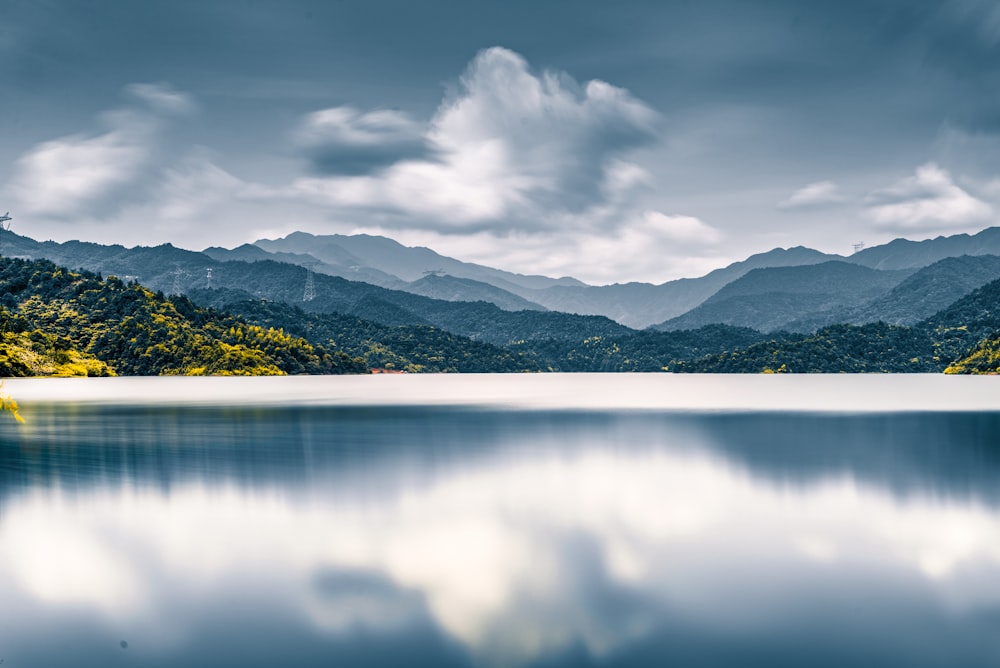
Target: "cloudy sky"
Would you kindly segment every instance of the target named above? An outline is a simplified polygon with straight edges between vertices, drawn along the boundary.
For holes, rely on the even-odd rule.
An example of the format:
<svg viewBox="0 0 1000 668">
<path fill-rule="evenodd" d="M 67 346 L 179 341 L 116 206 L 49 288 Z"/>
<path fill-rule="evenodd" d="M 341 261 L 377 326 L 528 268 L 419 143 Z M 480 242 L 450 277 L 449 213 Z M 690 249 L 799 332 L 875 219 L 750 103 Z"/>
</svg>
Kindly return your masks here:
<svg viewBox="0 0 1000 668">
<path fill-rule="evenodd" d="M 1000 6 L 992 0 L 844 0 L 820 3 L 791 0 L 280 0 L 102 0 L 4 0 L 0 8 L 0 212 L 10 208 L 15 230 L 32 237 L 151 245 L 166 242 L 192 249 L 241 243 L 301 230 L 317 233 L 378 233 L 464 259 L 522 272 L 574 276 L 596 283 L 695 276 L 754 252 L 800 244 L 844 254 L 855 244 L 976 231 L 997 223 L 1000 205 Z"/>
</svg>

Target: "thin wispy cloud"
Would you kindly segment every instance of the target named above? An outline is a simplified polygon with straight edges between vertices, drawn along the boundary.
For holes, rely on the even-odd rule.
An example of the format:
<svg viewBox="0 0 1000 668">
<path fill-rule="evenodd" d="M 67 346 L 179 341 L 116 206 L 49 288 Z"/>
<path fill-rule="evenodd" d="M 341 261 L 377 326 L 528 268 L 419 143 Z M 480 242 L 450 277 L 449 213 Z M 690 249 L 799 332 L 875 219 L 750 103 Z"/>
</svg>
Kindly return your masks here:
<svg viewBox="0 0 1000 668">
<path fill-rule="evenodd" d="M 786 210 L 828 207 L 843 204 L 845 199 L 834 182 L 826 180 L 809 184 L 796 191 L 786 199 L 777 204 L 777 208 Z"/>
<path fill-rule="evenodd" d="M 154 83 L 135 83 L 125 86 L 124 92 L 135 99 L 146 103 L 153 109 L 164 114 L 181 115 L 189 114 L 195 111 L 196 107 L 194 99 L 190 94 L 176 89 L 167 82 L 158 82 Z"/>
</svg>

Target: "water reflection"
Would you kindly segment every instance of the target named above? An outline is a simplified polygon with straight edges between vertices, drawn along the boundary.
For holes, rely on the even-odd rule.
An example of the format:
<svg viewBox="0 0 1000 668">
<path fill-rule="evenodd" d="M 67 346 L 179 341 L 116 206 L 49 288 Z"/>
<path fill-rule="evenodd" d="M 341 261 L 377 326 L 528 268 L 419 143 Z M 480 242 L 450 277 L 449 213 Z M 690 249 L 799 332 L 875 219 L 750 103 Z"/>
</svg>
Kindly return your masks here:
<svg viewBox="0 0 1000 668">
<path fill-rule="evenodd" d="M 77 408 L 73 413 L 36 407 L 28 431 L 4 424 L 0 497 L 0 656 L 10 665 L 387 665 L 750 665 L 995 665 L 1000 657 L 1000 516 L 997 509 L 1000 421 L 996 414 L 828 416 L 681 415 L 404 409 Z"/>
</svg>

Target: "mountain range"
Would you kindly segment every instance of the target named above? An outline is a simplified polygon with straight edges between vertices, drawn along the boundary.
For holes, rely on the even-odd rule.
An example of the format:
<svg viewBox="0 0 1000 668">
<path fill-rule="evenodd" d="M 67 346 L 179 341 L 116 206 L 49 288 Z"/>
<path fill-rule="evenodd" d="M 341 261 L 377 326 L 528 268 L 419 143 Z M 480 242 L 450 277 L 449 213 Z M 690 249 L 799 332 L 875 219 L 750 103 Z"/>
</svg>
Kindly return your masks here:
<svg viewBox="0 0 1000 668">
<path fill-rule="evenodd" d="M 916 242 L 900 240 L 843 258 L 800 247 L 758 254 L 700 277 L 656 285 L 635 283 L 593 287 L 570 277 L 525 276 L 451 259 L 424 248 L 412 249 L 382 237 L 297 234 L 229 249 L 183 250 L 169 245 L 129 248 L 82 242 L 40 242 L 8 232 L 3 240 L 8 273 L 3 298 L 6 353 L 18 369 L 55 369 L 54 373 L 300 372 L 378 367 L 425 371 L 940 371 L 989 372 L 997 355 L 1000 314 L 993 306 L 1000 291 L 1000 255 L 993 255 L 1000 234 L 992 227 L 980 233 Z M 144 307 L 142 336 L 127 333 L 136 316 L 123 316 L 137 299 Z M 90 311 L 112 299 L 125 301 L 94 321 Z M 627 324 L 652 320 L 667 312 L 676 314 L 641 331 Z M 550 306 L 573 301 L 584 305 L 571 314 Z M 157 331 L 155 321 L 176 319 L 171 331 Z M 596 304 L 618 316 L 586 314 Z M 76 306 L 83 284 L 92 296 Z M 119 360 L 116 350 L 129 351 L 127 361 Z M 104 284 L 99 274 L 118 277 Z M 34 355 L 42 362 L 20 364 Z"/>
<path fill-rule="evenodd" d="M 8 256 L 50 260 L 58 264 L 134 280 L 166 294 L 212 289 L 214 296 L 202 295 L 214 304 L 246 298 L 287 302 L 312 312 L 338 312 L 386 325 L 429 325 L 469 338 L 502 345 L 521 340 L 621 335 L 640 328 L 674 331 L 719 324 L 769 331 L 809 332 L 837 323 L 859 324 L 882 321 L 893 324 L 914 324 L 1000 275 L 1000 228 L 988 228 L 974 235 L 963 234 L 914 242 L 902 238 L 843 257 L 801 247 L 772 249 L 706 274 L 659 284 L 637 283 L 592 286 L 571 277 L 554 278 L 514 273 L 446 257 L 428 248 L 410 248 L 388 238 L 368 235 L 315 235 L 297 232 L 280 239 L 264 239 L 232 249 L 213 247 L 197 253 L 168 245 L 129 248 L 83 242 L 40 242 L 8 232 L 3 242 Z M 306 295 L 306 283 L 312 284 L 312 295 Z"/>
</svg>

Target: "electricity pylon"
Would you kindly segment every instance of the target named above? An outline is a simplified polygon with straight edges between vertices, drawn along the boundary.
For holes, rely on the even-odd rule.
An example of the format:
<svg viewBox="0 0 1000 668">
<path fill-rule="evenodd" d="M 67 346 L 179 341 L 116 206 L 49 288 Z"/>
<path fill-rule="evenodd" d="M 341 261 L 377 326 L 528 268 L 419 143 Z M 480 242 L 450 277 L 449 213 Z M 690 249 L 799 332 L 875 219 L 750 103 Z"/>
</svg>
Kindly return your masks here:
<svg viewBox="0 0 1000 668">
<path fill-rule="evenodd" d="M 9 211 L 2 216 L 0 216 L 0 257 L 2 257 L 2 249 L 3 233 L 10 230 L 10 222 L 12 219 L 9 215 Z"/>
<path fill-rule="evenodd" d="M 187 272 L 181 269 L 179 265 L 175 265 L 175 269 L 173 273 L 173 280 L 170 295 L 181 295 L 183 291 L 181 285 L 181 279 Z"/>
<path fill-rule="evenodd" d="M 308 302 L 313 300 L 316 296 L 314 279 L 314 275 L 311 266 L 306 266 L 307 273 L 302 302 Z"/>
</svg>

